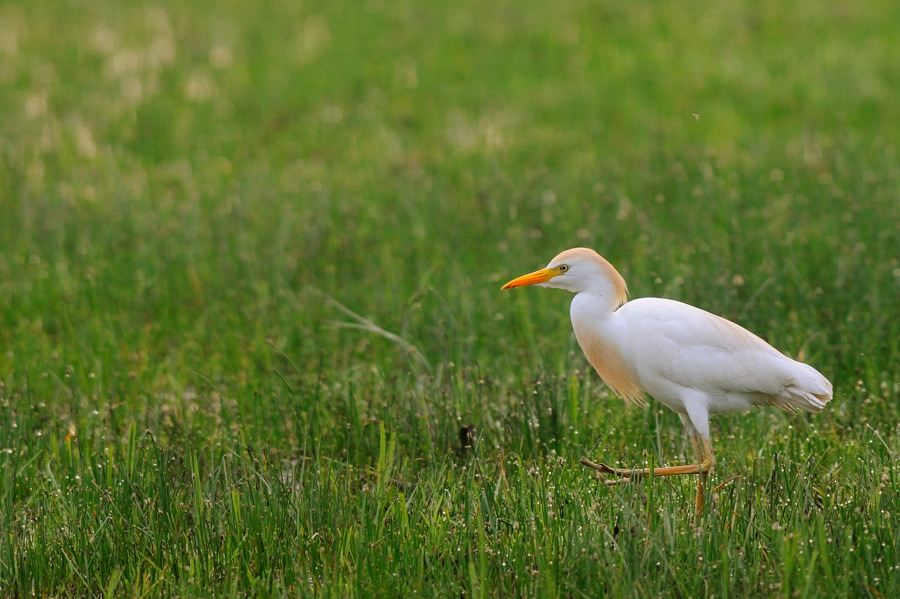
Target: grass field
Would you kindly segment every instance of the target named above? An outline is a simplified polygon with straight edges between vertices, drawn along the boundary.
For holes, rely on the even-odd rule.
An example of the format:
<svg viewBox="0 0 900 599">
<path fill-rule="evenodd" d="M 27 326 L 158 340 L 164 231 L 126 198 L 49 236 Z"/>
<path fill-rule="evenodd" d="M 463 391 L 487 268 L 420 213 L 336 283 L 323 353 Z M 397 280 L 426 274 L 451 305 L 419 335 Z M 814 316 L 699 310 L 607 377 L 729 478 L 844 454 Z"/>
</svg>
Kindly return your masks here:
<svg viewBox="0 0 900 599">
<path fill-rule="evenodd" d="M 320 2 L 34 0 L 0 4 L 0 384 L 0 596 L 230 596 L 900 597 L 900 405 L 900 69 L 896 41 L 900 4 L 889 0 L 674 2 L 343 0 Z M 568 293 L 536 289 L 500 292 L 502 283 L 578 244 L 595 248 L 622 271 L 633 295 L 677 298 L 731 318 L 819 369 L 834 382 L 834 401 L 817 417 L 763 410 L 713 420 L 717 489 L 698 528 L 692 522 L 694 479 L 659 480 L 609 489 L 577 463 L 584 456 L 629 466 L 678 463 L 694 457 L 676 416 L 656 402 L 644 411 L 613 397 L 580 354 L 568 321 Z"/>
</svg>

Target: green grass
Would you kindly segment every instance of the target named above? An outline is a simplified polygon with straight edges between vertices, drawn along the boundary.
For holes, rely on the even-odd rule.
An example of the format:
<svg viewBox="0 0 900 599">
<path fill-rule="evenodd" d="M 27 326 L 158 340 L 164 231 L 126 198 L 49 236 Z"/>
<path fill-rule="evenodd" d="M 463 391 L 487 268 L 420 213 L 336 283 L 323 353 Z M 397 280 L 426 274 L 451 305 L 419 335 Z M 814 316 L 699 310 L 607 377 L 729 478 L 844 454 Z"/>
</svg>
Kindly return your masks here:
<svg viewBox="0 0 900 599">
<path fill-rule="evenodd" d="M 335 1 L 306 3 L 34 1 L 0 5 L 0 284 L 0 594 L 7 596 L 429 596 L 900 597 L 897 515 L 900 511 L 900 121 L 895 2 L 536 2 Z M 717 490 L 699 529 L 692 526 L 693 480 L 660 480 L 608 489 L 577 464 L 582 455 L 629 465 L 676 463 L 692 457 L 677 418 L 654 401 L 646 411 L 623 405 L 589 369 L 570 331 L 567 294 L 537 289 L 501 294 L 499 285 L 574 245 L 593 246 L 620 268 L 634 295 L 679 298 L 735 320 L 814 365 L 835 383 L 835 400 L 817 417 L 763 410 L 713 420 Z M 461 428 L 474 428 L 474 447 L 461 447 Z"/>
</svg>

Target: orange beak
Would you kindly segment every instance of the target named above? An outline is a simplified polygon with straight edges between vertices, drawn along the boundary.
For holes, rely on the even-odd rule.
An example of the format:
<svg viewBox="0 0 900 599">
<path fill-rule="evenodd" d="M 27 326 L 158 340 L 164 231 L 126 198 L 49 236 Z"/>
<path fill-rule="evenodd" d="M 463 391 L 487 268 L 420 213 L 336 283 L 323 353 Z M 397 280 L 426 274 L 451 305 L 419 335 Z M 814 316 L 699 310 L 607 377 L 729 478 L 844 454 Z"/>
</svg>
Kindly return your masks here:
<svg viewBox="0 0 900 599">
<path fill-rule="evenodd" d="M 562 273 L 555 269 L 544 268 L 528 274 L 521 276 L 510 281 L 503 286 L 500 290 L 504 290 L 543 283 Z"/>
</svg>

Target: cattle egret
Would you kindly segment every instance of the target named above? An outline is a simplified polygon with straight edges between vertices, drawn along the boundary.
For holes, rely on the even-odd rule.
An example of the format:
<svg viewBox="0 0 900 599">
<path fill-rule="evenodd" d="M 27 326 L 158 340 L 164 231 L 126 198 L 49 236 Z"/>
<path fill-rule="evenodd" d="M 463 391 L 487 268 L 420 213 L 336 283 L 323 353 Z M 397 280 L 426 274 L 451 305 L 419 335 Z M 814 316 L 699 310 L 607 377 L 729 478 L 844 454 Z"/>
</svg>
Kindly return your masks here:
<svg viewBox="0 0 900 599">
<path fill-rule="evenodd" d="M 716 464 L 709 433 L 709 415 L 713 414 L 748 410 L 754 406 L 772 405 L 790 412 L 820 412 L 832 396 L 832 384 L 816 369 L 785 356 L 759 337 L 731 321 L 678 301 L 656 298 L 643 298 L 627 301 L 627 288 L 624 279 L 608 261 L 591 249 L 575 248 L 560 253 L 544 268 L 517 278 L 504 285 L 503 290 L 532 285 L 564 289 L 576 293 L 571 303 L 570 316 L 577 340 L 588 360 L 608 386 L 628 402 L 643 405 L 645 395 L 650 395 L 677 413 L 691 440 L 698 457 L 697 464 L 639 469 L 615 468 L 583 459 L 582 463 L 617 478 L 606 482 L 615 485 L 646 476 L 699 474 L 695 508 L 698 514 L 702 511 L 707 475 Z"/>
</svg>

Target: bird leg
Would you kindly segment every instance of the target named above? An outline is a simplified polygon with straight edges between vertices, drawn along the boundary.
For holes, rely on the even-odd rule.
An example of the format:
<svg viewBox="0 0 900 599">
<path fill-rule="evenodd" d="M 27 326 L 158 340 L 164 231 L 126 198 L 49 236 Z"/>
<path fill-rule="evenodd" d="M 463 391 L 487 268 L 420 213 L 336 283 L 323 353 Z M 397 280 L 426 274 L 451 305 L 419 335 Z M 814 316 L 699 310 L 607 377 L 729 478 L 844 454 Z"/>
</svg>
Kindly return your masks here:
<svg viewBox="0 0 900 599">
<path fill-rule="evenodd" d="M 698 436 L 692 436 L 692 440 L 696 451 L 700 459 L 699 465 L 700 467 L 698 481 L 697 493 L 695 505 L 695 515 L 699 518 L 703 511 L 704 503 L 704 496 L 708 473 L 715 465 L 716 461 L 712 448 L 710 439 Z"/>
<path fill-rule="evenodd" d="M 602 463 L 596 463 L 584 458 L 580 459 L 582 464 L 601 473 L 612 474 L 620 478 L 604 481 L 609 486 L 632 482 L 644 477 L 653 476 L 665 476 L 691 474 L 699 474 L 698 487 L 695 507 L 698 514 L 702 512 L 704 501 L 704 490 L 709 471 L 715 466 L 716 462 L 710 439 L 699 435 L 692 435 L 691 439 L 698 457 L 698 463 L 685 465 L 650 468 L 638 468 L 634 469 L 620 468 L 615 468 Z"/>
</svg>

